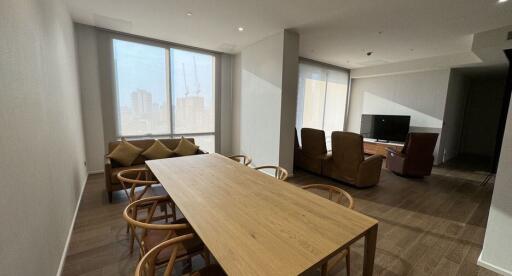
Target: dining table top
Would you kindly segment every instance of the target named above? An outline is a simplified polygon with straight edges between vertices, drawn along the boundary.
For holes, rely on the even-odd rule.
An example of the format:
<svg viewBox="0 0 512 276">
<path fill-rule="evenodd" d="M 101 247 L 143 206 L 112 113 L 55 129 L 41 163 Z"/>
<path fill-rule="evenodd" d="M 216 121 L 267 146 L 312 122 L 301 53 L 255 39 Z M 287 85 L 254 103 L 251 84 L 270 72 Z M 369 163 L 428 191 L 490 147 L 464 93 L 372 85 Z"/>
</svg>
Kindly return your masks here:
<svg viewBox="0 0 512 276">
<path fill-rule="evenodd" d="M 297 275 L 313 270 L 330 258 L 363 236 L 368 230 L 377 225 L 377 220 L 283 181 L 232 160 L 219 154 L 202 154 L 190 156 L 146 161 L 147 165 L 224 270 L 230 275 Z"/>
</svg>

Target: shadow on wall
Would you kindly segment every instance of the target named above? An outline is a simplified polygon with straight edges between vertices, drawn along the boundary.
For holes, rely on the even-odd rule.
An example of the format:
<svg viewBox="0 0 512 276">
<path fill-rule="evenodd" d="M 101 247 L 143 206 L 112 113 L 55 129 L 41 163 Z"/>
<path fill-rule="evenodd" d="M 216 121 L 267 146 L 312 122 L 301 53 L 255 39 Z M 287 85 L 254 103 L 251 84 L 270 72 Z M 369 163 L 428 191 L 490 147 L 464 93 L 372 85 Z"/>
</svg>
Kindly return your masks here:
<svg viewBox="0 0 512 276">
<path fill-rule="evenodd" d="M 442 115 L 441 119 L 429 114 L 419 111 L 418 110 L 401 104 L 396 102 L 394 98 L 390 100 L 374 94 L 370 92 L 365 91 L 363 97 L 363 103 L 362 114 L 374 114 L 397 115 L 411 115 L 411 127 L 439 129 L 439 132 L 442 127 Z"/>
</svg>

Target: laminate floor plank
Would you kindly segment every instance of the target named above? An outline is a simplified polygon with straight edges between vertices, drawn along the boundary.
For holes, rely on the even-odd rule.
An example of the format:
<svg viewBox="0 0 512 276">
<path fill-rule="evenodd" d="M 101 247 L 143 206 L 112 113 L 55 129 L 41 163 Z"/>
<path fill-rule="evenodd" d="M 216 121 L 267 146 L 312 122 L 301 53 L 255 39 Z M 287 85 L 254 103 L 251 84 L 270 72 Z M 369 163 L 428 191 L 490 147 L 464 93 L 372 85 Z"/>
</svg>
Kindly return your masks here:
<svg viewBox="0 0 512 276">
<path fill-rule="evenodd" d="M 383 169 L 379 186 L 367 189 L 357 189 L 333 180 L 301 171 L 295 171 L 289 182 L 299 186 L 315 183 L 334 185 L 343 188 L 355 198 L 355 210 L 379 220 L 374 275 L 473 275 L 488 276 L 497 274 L 475 264 L 482 247 L 492 193 L 492 183 L 485 186 L 479 185 L 486 175 L 435 167 L 432 175 L 422 179 L 403 178 Z M 103 174 L 97 174 L 89 176 L 79 209 L 62 275 L 132 275 L 138 258 L 137 254 L 129 255 L 126 225 L 122 218 L 121 212 L 127 204 L 127 200 L 123 192 L 114 193 L 114 202 L 109 205 L 105 192 Z M 359 241 L 351 246 L 351 259 L 352 275 L 362 274 L 363 253 L 364 249 L 363 241 Z M 342 262 L 332 271 L 331 275 L 345 275 L 345 266 Z M 203 264 L 199 257 L 193 261 L 193 267 L 199 267 Z M 160 187 L 154 187 L 151 192 L 157 194 L 161 193 Z"/>
</svg>

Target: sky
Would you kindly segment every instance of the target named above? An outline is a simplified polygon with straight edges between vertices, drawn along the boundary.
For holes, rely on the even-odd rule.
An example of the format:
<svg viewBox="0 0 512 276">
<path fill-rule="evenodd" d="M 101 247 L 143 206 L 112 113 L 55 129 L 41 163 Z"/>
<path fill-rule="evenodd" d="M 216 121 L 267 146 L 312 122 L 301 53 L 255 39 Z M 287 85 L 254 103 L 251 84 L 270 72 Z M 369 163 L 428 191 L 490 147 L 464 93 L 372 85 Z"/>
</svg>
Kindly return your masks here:
<svg viewBox="0 0 512 276">
<path fill-rule="evenodd" d="M 135 91 L 139 89 L 146 90 L 152 94 L 153 102 L 163 102 L 166 96 L 166 83 L 168 74 L 166 71 L 166 48 L 157 47 L 143 44 L 113 39 L 114 55 L 114 61 L 116 73 L 116 83 L 118 90 L 118 99 L 121 106 L 131 106 L 131 92 Z M 213 104 L 214 59 L 211 55 L 177 49 L 170 49 L 171 64 L 170 64 L 172 88 L 174 97 L 184 97 L 186 92 L 185 80 L 183 75 L 184 69 L 186 74 L 186 82 L 191 95 L 195 95 L 197 90 L 201 90 L 200 95 L 205 96 L 205 103 L 207 106 Z M 194 57 L 197 67 L 197 81 L 194 72 Z"/>
</svg>

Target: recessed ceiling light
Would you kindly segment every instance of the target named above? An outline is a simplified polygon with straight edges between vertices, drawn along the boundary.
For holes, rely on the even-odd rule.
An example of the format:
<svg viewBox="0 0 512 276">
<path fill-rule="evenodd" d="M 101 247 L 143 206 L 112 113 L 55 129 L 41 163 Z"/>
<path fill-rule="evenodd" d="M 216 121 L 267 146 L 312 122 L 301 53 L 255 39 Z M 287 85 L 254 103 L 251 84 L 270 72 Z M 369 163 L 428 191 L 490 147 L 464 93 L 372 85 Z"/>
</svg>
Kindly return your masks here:
<svg viewBox="0 0 512 276">
<path fill-rule="evenodd" d="M 188 16 L 192 16 L 193 15 L 192 12 L 187 12 L 186 15 Z"/>
<path fill-rule="evenodd" d="M 504 3 L 508 1 L 509 0 L 498 0 L 498 3 Z"/>
<path fill-rule="evenodd" d="M 244 30 L 244 28 L 242 27 L 238 27 L 238 31 L 241 32 L 245 31 Z"/>
</svg>

